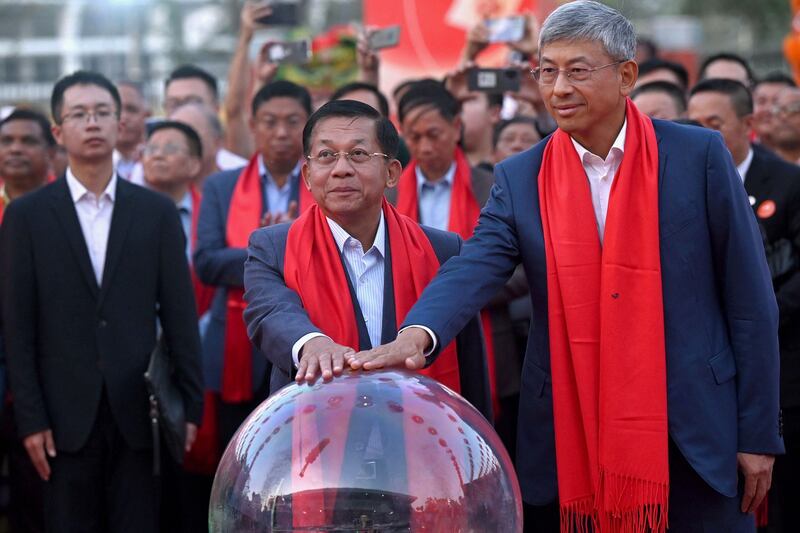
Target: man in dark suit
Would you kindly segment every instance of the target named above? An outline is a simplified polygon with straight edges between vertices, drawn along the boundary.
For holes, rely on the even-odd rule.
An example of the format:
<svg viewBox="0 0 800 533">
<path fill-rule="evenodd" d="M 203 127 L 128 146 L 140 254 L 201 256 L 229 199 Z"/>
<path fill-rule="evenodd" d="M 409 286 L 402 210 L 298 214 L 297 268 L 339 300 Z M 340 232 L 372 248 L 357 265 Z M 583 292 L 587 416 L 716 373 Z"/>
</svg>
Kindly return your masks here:
<svg viewBox="0 0 800 533">
<path fill-rule="evenodd" d="M 560 129 L 537 146 L 495 166 L 496 183 L 473 237 L 442 269 L 406 318 L 404 326 L 422 325 L 435 333 L 408 326 L 393 344 L 350 357 L 350 367 L 367 369 L 400 364 L 415 368 L 425 363 L 424 354 L 449 341 L 468 315 L 485 303 L 522 261 L 531 287 L 533 320 L 523 369 L 517 466 L 525 503 L 541 506 L 558 499 L 566 528 L 585 519 L 664 532 L 667 508 L 670 531 L 694 531 L 700 524 L 712 531 L 755 531 L 753 512 L 769 488 L 774 455 L 784 452 L 779 428 L 777 310 L 758 229 L 735 167 L 718 134 L 647 118 L 628 99 L 637 77 L 634 27 L 620 13 L 595 1 L 580 0 L 561 6 L 548 17 L 541 30 L 538 78 L 544 100 Z"/>
<path fill-rule="evenodd" d="M 800 167 L 785 161 L 762 146 L 750 143 L 749 136 L 753 120 L 753 101 L 749 91 L 737 81 L 723 79 L 710 79 L 699 83 L 692 89 L 689 108 L 691 118 L 710 128 L 720 130 L 737 167 L 762 232 L 776 295 L 780 318 L 779 334 L 781 355 L 781 401 L 786 454 L 777 458 L 775 469 L 775 480 L 770 498 L 770 525 L 786 529 L 796 521 L 790 515 L 794 510 L 792 503 L 800 500 L 797 478 L 800 473 L 800 265 L 797 260 L 800 249 Z"/>
<path fill-rule="evenodd" d="M 176 384 L 182 393 L 187 417 L 186 448 L 190 447 L 202 413 L 202 391 L 197 324 L 181 226 L 171 200 L 126 182 L 114 175 L 112 153 L 119 125 L 120 98 L 114 85 L 98 73 L 79 71 L 56 82 L 51 102 L 55 138 L 68 152 L 69 164 L 65 177 L 14 202 L 6 211 L 2 231 L 3 303 L 5 326 L 15 334 L 5 339 L 19 432 L 32 461 L 45 483 L 45 518 L 47 531 L 153 531 L 156 527 L 156 505 L 148 395 L 143 378 L 160 324 L 174 362 Z"/>
<path fill-rule="evenodd" d="M 258 150 L 245 167 L 212 175 L 205 183 L 198 223 L 194 265 L 195 271 L 203 283 L 217 288 L 211 309 L 210 320 L 203 338 L 204 373 L 208 388 L 220 392 L 218 424 L 220 443 L 223 450 L 243 420 L 268 395 L 270 370 L 268 359 L 250 345 L 241 315 L 244 308 L 242 296 L 244 263 L 247 257 L 247 242 L 250 232 L 260 227 L 294 219 L 299 209 L 306 209 L 312 200 L 303 197 L 299 186 L 302 151 L 302 129 L 311 111 L 311 99 L 307 89 L 287 81 L 277 81 L 265 86 L 257 92 L 252 101 L 251 128 Z"/>
<path fill-rule="evenodd" d="M 407 308 L 416 298 L 415 287 L 421 291 L 424 284 L 409 268 L 431 274 L 460 249 L 460 239 L 454 234 L 423 227 L 400 215 L 382 198 L 386 188 L 395 186 L 402 167 L 396 159 L 398 135 L 390 121 L 368 105 L 354 101 L 331 101 L 311 116 L 303 132 L 304 149 L 307 159 L 302 168 L 304 183 L 318 204 L 291 225 L 284 224 L 255 231 L 251 237 L 245 271 L 246 301 L 245 317 L 252 342 L 274 363 L 270 387 L 273 392 L 293 379 L 312 381 L 320 375 L 327 379 L 342 371 L 346 354 L 392 340 Z M 459 391 L 489 418 L 488 385 L 479 324 L 475 318 L 457 337 L 453 357 L 431 368 L 432 377 L 440 378 Z M 311 272 L 302 274 L 303 285 L 295 285 L 296 255 L 309 254 L 315 264 Z M 349 292 L 349 305 L 325 306 L 318 294 L 329 290 L 334 300 Z M 408 233 L 421 240 L 417 249 L 429 251 L 425 256 L 414 255 L 416 249 L 406 248 Z M 323 221 L 319 233 L 304 230 L 316 217 Z M 317 276 L 326 271 L 326 258 L 337 277 L 324 279 Z M 329 318 L 341 314 L 341 320 L 330 323 Z"/>
</svg>

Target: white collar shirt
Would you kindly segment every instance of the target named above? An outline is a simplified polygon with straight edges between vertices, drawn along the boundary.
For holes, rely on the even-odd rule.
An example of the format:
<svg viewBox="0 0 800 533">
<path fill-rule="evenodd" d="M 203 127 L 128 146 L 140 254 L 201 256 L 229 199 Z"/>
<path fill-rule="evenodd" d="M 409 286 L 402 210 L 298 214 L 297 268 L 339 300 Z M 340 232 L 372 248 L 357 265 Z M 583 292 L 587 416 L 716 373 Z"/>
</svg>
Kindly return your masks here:
<svg viewBox="0 0 800 533">
<path fill-rule="evenodd" d="M 105 190 L 98 196 L 91 192 L 75 177 L 69 167 L 66 172 L 66 180 L 79 221 L 88 252 L 98 286 L 102 284 L 109 234 L 115 200 L 117 184 L 117 174 L 113 173 Z"/>
<path fill-rule="evenodd" d="M 624 145 L 626 136 L 627 120 L 625 120 L 606 158 L 604 159 L 583 147 L 573 138 L 571 139 L 587 176 L 590 187 L 591 196 L 601 245 L 603 242 L 604 232 L 611 190 L 614 178 L 621 163 L 624 153 Z"/>
<path fill-rule="evenodd" d="M 291 172 L 283 186 L 278 186 L 273 177 L 267 168 L 263 160 L 263 156 L 259 154 L 257 159 L 259 170 L 259 174 L 262 178 L 265 207 L 264 211 L 273 215 L 283 214 L 287 212 L 289 204 L 291 199 L 292 185 L 293 180 L 298 178 L 300 171 L 301 165 L 300 161 Z"/>
<path fill-rule="evenodd" d="M 455 161 L 453 162 L 444 176 L 438 180 L 434 181 L 427 180 L 418 164 L 415 169 L 417 181 L 417 194 L 419 210 L 420 223 L 436 229 L 446 231 L 448 228 L 452 188 L 456 167 Z"/>
<path fill-rule="evenodd" d="M 747 155 L 743 161 L 737 167 L 740 177 L 743 183 L 745 182 L 747 172 L 748 172 L 753 160 L 754 153 L 752 147 L 749 147 Z"/>
</svg>

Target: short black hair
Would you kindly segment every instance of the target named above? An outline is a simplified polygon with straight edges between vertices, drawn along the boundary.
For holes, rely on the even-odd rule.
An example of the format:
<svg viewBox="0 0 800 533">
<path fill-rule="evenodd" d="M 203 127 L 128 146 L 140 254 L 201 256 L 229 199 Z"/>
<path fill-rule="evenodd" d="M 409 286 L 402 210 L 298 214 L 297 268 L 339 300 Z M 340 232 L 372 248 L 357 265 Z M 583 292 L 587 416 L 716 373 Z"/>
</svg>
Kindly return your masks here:
<svg viewBox="0 0 800 533">
<path fill-rule="evenodd" d="M 709 56 L 703 61 L 699 70 L 701 80 L 706 79 L 705 70 L 713 63 L 717 61 L 728 61 L 737 63 L 745 69 L 749 83 L 752 84 L 755 78 L 752 70 L 748 62 L 742 57 L 736 54 L 728 52 L 721 52 Z"/>
<path fill-rule="evenodd" d="M 149 129 L 147 137 L 148 141 L 152 137 L 155 132 L 167 129 L 172 129 L 180 131 L 186 138 L 190 154 L 198 158 L 202 159 L 202 145 L 201 140 L 197 132 L 190 126 L 183 122 L 171 120 L 163 120 L 156 123 Z"/>
<path fill-rule="evenodd" d="M 683 114 L 687 108 L 687 100 L 685 91 L 680 87 L 668 81 L 659 80 L 642 85 L 633 90 L 630 96 L 632 100 L 641 94 L 654 93 L 663 93 L 670 97 L 674 102 L 678 110 L 679 114 Z"/>
<path fill-rule="evenodd" d="M 729 79 L 717 78 L 710 78 L 700 82 L 693 87 L 690 92 L 690 97 L 700 93 L 713 92 L 724 94 L 728 96 L 738 117 L 742 117 L 753 113 L 753 100 L 749 89 L 739 81 Z"/>
<path fill-rule="evenodd" d="M 310 94 L 306 88 L 290 81 L 284 80 L 278 80 L 267 84 L 260 89 L 254 96 L 252 100 L 251 110 L 252 116 L 255 116 L 261 105 L 273 98 L 280 97 L 288 97 L 297 100 L 306 112 L 307 116 L 311 114 L 311 98 Z"/>
<path fill-rule="evenodd" d="M 67 89 L 77 85 L 95 85 L 109 92 L 116 105 L 116 116 L 119 117 L 121 106 L 121 99 L 118 91 L 116 87 L 110 80 L 100 73 L 92 71 L 79 70 L 58 80 L 54 86 L 51 98 L 51 111 L 53 119 L 56 124 L 61 124 L 62 119 L 61 115 L 63 104 L 64 94 Z"/>
<path fill-rule="evenodd" d="M 390 120 L 372 107 L 362 102 L 346 100 L 331 100 L 322 106 L 310 116 L 303 130 L 303 146 L 304 154 L 308 156 L 311 149 L 312 136 L 315 126 L 321 121 L 329 118 L 340 117 L 357 119 L 358 118 L 366 118 L 374 121 L 376 138 L 379 145 L 384 153 L 391 159 L 396 158 L 399 148 L 399 135 L 395 127 Z"/>
<path fill-rule="evenodd" d="M 680 81 L 683 89 L 688 88 L 689 78 L 688 73 L 685 67 L 679 63 L 655 57 L 645 61 L 640 64 L 638 73 L 640 77 L 657 70 L 665 69 L 670 71 L 676 75 Z"/>
<path fill-rule="evenodd" d="M 207 71 L 195 65 L 189 64 L 184 64 L 173 70 L 165 82 L 165 92 L 171 82 L 181 79 L 199 79 L 205 83 L 211 91 L 212 94 L 215 100 L 218 99 L 218 86 L 217 79 Z"/>
<path fill-rule="evenodd" d="M 532 116 L 519 115 L 509 119 L 505 119 L 500 121 L 495 125 L 493 133 L 493 147 L 496 148 L 503 131 L 508 127 L 515 124 L 527 124 L 532 126 L 542 139 L 544 136 L 540 130 L 536 118 Z"/>
<path fill-rule="evenodd" d="M 652 59 L 658 57 L 658 47 L 652 39 L 638 35 L 637 40 L 637 48 L 641 47 L 647 50 L 648 59 Z"/>
<path fill-rule="evenodd" d="M 44 114 L 32 109 L 24 108 L 15 108 L 10 114 L 0 121 L 0 130 L 8 123 L 21 120 L 34 122 L 38 124 L 41 130 L 43 140 L 48 148 L 55 147 L 56 143 L 51 130 L 51 123 Z"/>
<path fill-rule="evenodd" d="M 375 85 L 363 82 L 351 82 L 340 87 L 331 95 L 330 100 L 338 100 L 345 99 L 345 96 L 350 93 L 362 90 L 370 92 L 375 95 L 379 103 L 378 111 L 385 117 L 389 117 L 389 104 L 386 97 Z"/>
<path fill-rule="evenodd" d="M 451 121 L 457 117 L 461 110 L 461 104 L 441 83 L 434 80 L 421 80 L 412 84 L 402 97 L 398 105 L 398 117 L 401 123 L 411 110 L 421 107 L 431 107 L 437 110 L 445 120 Z"/>
<path fill-rule="evenodd" d="M 781 84 L 785 85 L 788 87 L 796 87 L 797 85 L 794 79 L 789 75 L 781 71 L 772 71 L 754 82 L 753 88 L 755 89 L 758 85 L 766 83 Z"/>
</svg>

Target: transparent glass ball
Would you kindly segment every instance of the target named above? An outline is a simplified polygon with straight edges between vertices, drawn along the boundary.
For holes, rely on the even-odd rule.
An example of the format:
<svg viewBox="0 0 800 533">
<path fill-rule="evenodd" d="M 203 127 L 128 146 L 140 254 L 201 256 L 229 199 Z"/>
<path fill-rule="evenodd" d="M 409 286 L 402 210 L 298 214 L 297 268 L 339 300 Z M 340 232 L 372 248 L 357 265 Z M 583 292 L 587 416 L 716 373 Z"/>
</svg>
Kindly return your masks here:
<svg viewBox="0 0 800 533">
<path fill-rule="evenodd" d="M 288 385 L 263 402 L 240 427 L 223 454 L 213 485 L 208 516 L 211 533 L 340 531 L 345 532 L 522 532 L 522 502 L 518 482 L 509 456 L 489 422 L 462 397 L 430 378 L 404 370 L 345 373 L 326 383 L 319 380 L 312 385 Z"/>
</svg>

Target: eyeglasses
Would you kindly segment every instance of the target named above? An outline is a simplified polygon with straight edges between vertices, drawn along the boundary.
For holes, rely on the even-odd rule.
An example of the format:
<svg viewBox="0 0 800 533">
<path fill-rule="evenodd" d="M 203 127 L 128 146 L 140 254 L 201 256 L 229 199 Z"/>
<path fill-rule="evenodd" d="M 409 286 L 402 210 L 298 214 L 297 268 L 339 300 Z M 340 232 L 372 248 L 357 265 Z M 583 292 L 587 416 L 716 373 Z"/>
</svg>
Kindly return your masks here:
<svg viewBox="0 0 800 533">
<path fill-rule="evenodd" d="M 185 147 L 172 143 L 168 143 L 164 145 L 147 144 L 144 148 L 143 155 L 148 156 L 152 156 L 158 153 L 168 156 L 183 153 L 188 153 L 188 151 Z"/>
<path fill-rule="evenodd" d="M 305 118 L 296 115 L 292 115 L 285 118 L 279 118 L 271 116 L 267 117 L 256 118 L 256 122 L 260 125 L 269 130 L 275 130 L 281 123 L 289 130 L 297 130 L 303 127 L 306 121 Z"/>
<path fill-rule="evenodd" d="M 96 123 L 105 123 L 111 121 L 116 115 L 111 109 L 103 108 L 99 108 L 92 111 L 88 111 L 83 109 L 77 109 L 63 116 L 61 120 L 65 122 L 69 121 L 79 123 L 88 123 L 91 117 L 93 117 Z"/>
<path fill-rule="evenodd" d="M 331 150 L 322 150 L 315 156 L 305 156 L 308 160 L 316 162 L 320 166 L 325 167 L 334 165 L 338 160 L 340 156 L 344 156 L 351 164 L 364 164 L 368 162 L 374 157 L 379 156 L 387 159 L 390 157 L 386 154 L 377 152 L 371 154 L 365 150 L 357 148 L 348 152 L 346 151 L 335 152 Z"/>
<path fill-rule="evenodd" d="M 590 80 L 593 72 L 624 63 L 625 60 L 618 61 L 592 68 L 584 67 L 572 67 L 564 69 L 560 69 L 553 67 L 538 67 L 532 70 L 533 77 L 541 84 L 546 85 L 554 84 L 560 73 L 564 74 L 571 83 L 582 83 Z"/>
<path fill-rule="evenodd" d="M 797 114 L 800 110 L 800 102 L 796 102 L 783 106 L 774 106 L 772 109 L 773 114 L 777 116 L 789 116 Z"/>
</svg>

